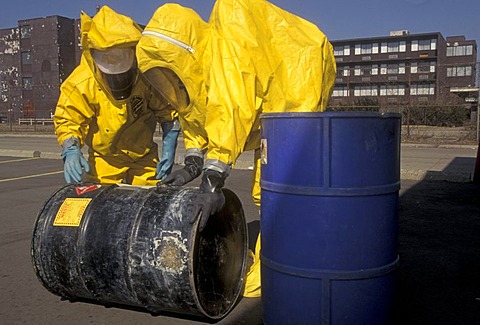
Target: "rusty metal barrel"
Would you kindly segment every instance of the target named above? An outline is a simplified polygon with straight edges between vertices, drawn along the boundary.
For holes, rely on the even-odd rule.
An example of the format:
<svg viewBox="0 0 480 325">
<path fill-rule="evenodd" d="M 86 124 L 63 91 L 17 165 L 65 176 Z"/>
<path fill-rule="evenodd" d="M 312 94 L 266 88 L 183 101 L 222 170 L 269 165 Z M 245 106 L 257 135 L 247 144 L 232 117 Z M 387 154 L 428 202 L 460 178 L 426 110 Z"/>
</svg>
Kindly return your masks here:
<svg viewBox="0 0 480 325">
<path fill-rule="evenodd" d="M 152 313 L 170 312 L 219 319 L 223 317 L 233 308 L 243 289 L 246 264 L 247 242 L 246 222 L 241 202 L 231 190 L 223 189 L 227 203 L 220 212 L 211 216 L 203 231 L 198 231 L 198 220 L 191 224 L 191 204 L 199 199 L 198 189 L 182 187 L 149 188 L 129 186 L 85 184 L 81 185 L 68 185 L 60 189 L 48 199 L 39 213 L 34 227 L 32 243 L 32 260 L 36 275 L 45 288 L 54 294 L 67 299 L 84 299 L 107 305 L 123 305 L 143 308 Z"/>
</svg>

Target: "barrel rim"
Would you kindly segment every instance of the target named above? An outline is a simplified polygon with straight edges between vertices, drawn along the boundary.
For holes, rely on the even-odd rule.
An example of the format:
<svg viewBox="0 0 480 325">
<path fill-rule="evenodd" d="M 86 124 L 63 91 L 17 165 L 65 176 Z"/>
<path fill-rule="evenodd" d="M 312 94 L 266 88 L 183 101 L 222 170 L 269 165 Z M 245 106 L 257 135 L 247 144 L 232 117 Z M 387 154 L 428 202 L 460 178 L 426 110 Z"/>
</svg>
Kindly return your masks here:
<svg viewBox="0 0 480 325">
<path fill-rule="evenodd" d="M 276 112 L 262 113 L 260 116 L 261 119 L 286 118 L 391 118 L 400 119 L 402 114 L 394 112 L 387 112 L 383 113 L 373 112 L 361 111 L 359 112 Z"/>
<path fill-rule="evenodd" d="M 400 180 L 396 180 L 389 183 L 381 184 L 363 185 L 359 186 L 347 187 L 330 186 L 326 184 L 322 186 L 305 186 L 281 183 L 268 181 L 263 179 L 260 182 L 261 189 L 267 191 L 286 194 L 317 196 L 340 196 L 344 197 L 365 196 L 376 196 L 385 194 L 398 193 L 401 186 Z"/>
<path fill-rule="evenodd" d="M 235 293 L 232 297 L 231 303 L 223 310 L 215 315 L 208 311 L 200 299 L 199 290 L 193 274 L 190 274 L 189 279 L 192 290 L 192 295 L 198 310 L 205 316 L 213 320 L 218 320 L 222 319 L 232 311 L 241 297 L 243 291 L 247 266 L 248 242 L 248 232 L 246 220 L 241 200 L 233 191 L 227 188 L 223 188 L 221 189 L 225 196 L 226 200 L 225 206 L 228 200 L 232 200 L 235 201 L 239 208 L 240 216 L 240 220 L 243 227 L 241 234 L 243 238 L 243 254 L 241 270 Z M 188 263 L 190 271 L 195 269 L 194 265 L 195 257 L 198 253 L 199 246 L 195 243 L 194 248 L 190 250 Z M 196 241 L 201 237 L 201 232 L 199 228 L 200 218 L 197 217 L 193 224 L 192 229 L 191 236 Z"/>
</svg>

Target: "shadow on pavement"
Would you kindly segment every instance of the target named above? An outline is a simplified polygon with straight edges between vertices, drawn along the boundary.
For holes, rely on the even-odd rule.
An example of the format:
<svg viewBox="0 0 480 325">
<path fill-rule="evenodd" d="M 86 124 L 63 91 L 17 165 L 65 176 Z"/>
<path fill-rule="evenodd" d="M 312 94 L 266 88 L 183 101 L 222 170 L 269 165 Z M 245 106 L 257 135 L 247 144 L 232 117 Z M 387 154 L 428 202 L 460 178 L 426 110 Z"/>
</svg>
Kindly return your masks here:
<svg viewBox="0 0 480 325">
<path fill-rule="evenodd" d="M 413 186 L 400 197 L 399 212 L 399 245 L 400 265 L 397 271 L 398 281 L 397 301 L 394 310 L 394 324 L 463 324 L 480 324 L 480 186 L 470 183 L 463 183 L 440 181 L 422 181 Z"/>
<path fill-rule="evenodd" d="M 424 179 L 431 181 L 438 181 L 447 180 L 453 182 L 462 182 L 467 183 L 472 181 L 473 175 L 475 162 L 475 158 L 467 157 L 456 157 L 441 171 L 432 171 L 430 170 L 426 172 Z"/>
</svg>

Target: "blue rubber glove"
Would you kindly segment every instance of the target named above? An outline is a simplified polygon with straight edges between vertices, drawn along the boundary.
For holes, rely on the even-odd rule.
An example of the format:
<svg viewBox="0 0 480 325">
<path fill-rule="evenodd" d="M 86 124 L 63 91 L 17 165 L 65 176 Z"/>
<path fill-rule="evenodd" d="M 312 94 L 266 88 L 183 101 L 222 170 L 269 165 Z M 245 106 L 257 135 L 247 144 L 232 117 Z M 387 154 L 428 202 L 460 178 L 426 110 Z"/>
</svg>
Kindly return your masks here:
<svg viewBox="0 0 480 325">
<path fill-rule="evenodd" d="M 163 136 L 162 141 L 162 155 L 160 160 L 157 165 L 156 172 L 156 179 L 163 179 L 171 173 L 173 166 L 175 158 L 175 153 L 177 144 L 177 140 L 179 135 L 180 129 L 179 124 L 177 120 L 171 122 L 161 123 Z"/>
<path fill-rule="evenodd" d="M 62 155 L 64 162 L 64 173 L 65 181 L 69 184 L 73 182 L 81 182 L 82 180 L 83 168 L 87 174 L 90 170 L 87 160 L 83 156 L 78 146 L 77 145 L 73 145 L 63 150 Z"/>
</svg>

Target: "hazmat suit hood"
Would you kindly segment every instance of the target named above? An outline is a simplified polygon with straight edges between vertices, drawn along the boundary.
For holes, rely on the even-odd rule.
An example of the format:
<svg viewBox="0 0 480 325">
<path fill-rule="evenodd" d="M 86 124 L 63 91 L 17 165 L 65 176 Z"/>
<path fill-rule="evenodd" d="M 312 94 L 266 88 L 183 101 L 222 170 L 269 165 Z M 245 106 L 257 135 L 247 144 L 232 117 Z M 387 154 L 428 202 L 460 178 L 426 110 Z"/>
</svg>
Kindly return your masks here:
<svg viewBox="0 0 480 325">
<path fill-rule="evenodd" d="M 114 100 L 120 99 L 112 93 L 112 86 L 109 82 L 108 75 L 112 76 L 116 71 L 108 71 L 113 67 L 120 67 L 122 70 L 117 71 L 122 79 L 128 78 L 133 79 L 127 87 L 132 88 L 137 76 L 137 70 L 135 57 L 134 53 L 136 45 L 140 39 L 142 30 L 140 26 L 129 17 L 119 14 L 107 6 L 103 6 L 92 19 L 86 13 L 82 11 L 80 16 L 81 24 L 81 43 L 84 57 L 101 88 Z M 99 69 L 99 65 L 95 63 L 94 56 L 101 57 L 101 54 L 107 53 L 107 51 L 114 51 L 113 59 L 123 57 L 131 65 L 131 69 L 126 69 L 120 65 L 100 66 L 108 73 L 103 72 Z M 125 55 L 121 52 L 131 53 L 130 48 L 134 54 Z M 126 90 L 127 95 L 121 97 L 128 97 L 130 90 Z"/>
<path fill-rule="evenodd" d="M 260 114 L 271 112 L 312 112 L 325 110 L 333 88 L 336 72 L 335 60 L 332 45 L 316 25 L 263 0 L 216 0 L 207 24 L 193 10 L 173 4 L 166 4 L 157 9 L 144 31 L 137 47 L 137 58 L 140 71 L 146 75 L 149 71 L 161 68 L 173 72 L 188 91 L 189 106 L 177 108 L 184 136 L 187 155 L 191 148 L 206 149 L 206 168 L 214 167 L 222 171 L 228 171 L 242 152 L 258 148 L 260 144 Z M 171 79 L 170 73 L 158 78 L 159 84 Z"/>
<path fill-rule="evenodd" d="M 210 27 L 194 10 L 175 4 L 165 4 L 157 9 L 147 25 L 137 46 L 137 57 L 139 70 L 154 86 L 161 89 L 165 98 L 178 111 L 183 133 L 186 141 L 193 140 L 192 146 L 198 148 L 204 148 L 206 144 L 204 137 L 204 131 L 203 127 L 204 115 L 203 111 L 206 101 L 205 87 L 204 82 L 206 78 L 204 66 L 208 65 L 208 54 L 205 50 L 209 41 Z M 160 80 L 168 81 L 176 87 L 184 88 L 187 94 L 186 99 L 179 102 L 171 102 L 170 90 L 155 84 L 159 79 L 150 80 L 148 74 L 154 70 L 160 70 L 163 75 Z"/>
<path fill-rule="evenodd" d="M 262 113 L 279 112 L 316 112 L 325 110 L 333 88 L 336 74 L 335 60 L 332 46 L 323 32 L 314 24 L 264 0 L 216 0 L 209 19 L 212 30 L 209 47 L 211 57 L 210 72 L 208 77 L 206 119 L 205 126 L 209 140 L 207 160 L 233 164 L 243 151 L 258 148 L 260 144 L 260 117 Z"/>
</svg>

